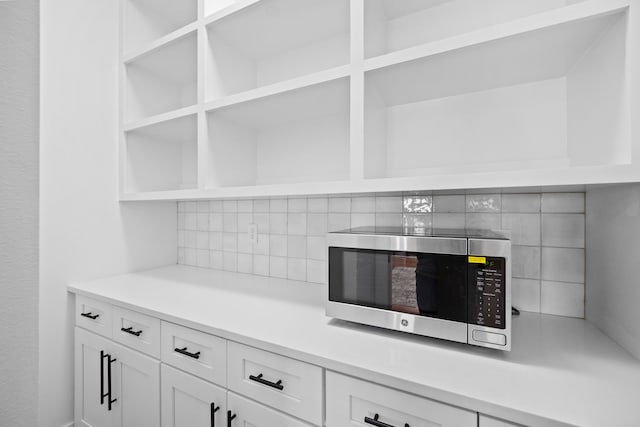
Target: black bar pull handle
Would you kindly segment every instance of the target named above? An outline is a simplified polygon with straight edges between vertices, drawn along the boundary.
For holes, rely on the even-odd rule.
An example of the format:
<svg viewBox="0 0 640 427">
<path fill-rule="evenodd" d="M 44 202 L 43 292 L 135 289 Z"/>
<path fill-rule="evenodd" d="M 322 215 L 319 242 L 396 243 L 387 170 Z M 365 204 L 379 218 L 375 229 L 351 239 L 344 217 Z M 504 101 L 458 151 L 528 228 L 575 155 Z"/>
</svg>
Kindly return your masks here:
<svg viewBox="0 0 640 427">
<path fill-rule="evenodd" d="M 100 404 L 103 405 L 104 403 L 104 397 L 106 397 L 106 395 L 104 392 L 104 358 L 107 357 L 102 349 L 100 352 Z"/>
<path fill-rule="evenodd" d="M 232 427 L 232 420 L 236 418 L 237 415 L 232 413 L 231 409 L 230 411 L 229 409 L 227 412 L 227 427 Z"/>
<path fill-rule="evenodd" d="M 118 359 L 113 358 L 112 360 L 111 355 L 107 355 L 108 361 L 107 369 L 108 375 L 107 393 L 108 397 L 108 410 L 111 411 L 112 409 L 112 404 L 117 401 L 117 397 L 116 399 L 112 399 L 112 389 L 111 364 L 115 362 Z"/>
<path fill-rule="evenodd" d="M 187 351 L 187 347 L 182 347 L 184 348 L 174 348 L 174 351 L 187 356 L 195 359 L 199 359 L 201 352 L 199 351 L 195 353 L 192 353 Z"/>
<path fill-rule="evenodd" d="M 261 372 L 258 376 L 250 375 L 249 378 L 251 380 L 268 386 L 279 390 L 283 390 L 284 387 L 282 383 L 282 380 L 278 380 L 276 383 L 270 381 L 263 378 L 263 374 Z"/>
<path fill-rule="evenodd" d="M 131 326 L 127 328 L 121 328 L 121 331 L 137 336 L 140 336 L 143 331 L 142 330 L 134 331 L 132 326 Z"/>
<path fill-rule="evenodd" d="M 91 312 L 87 312 L 85 313 L 81 313 L 80 315 L 84 317 L 86 317 L 93 320 L 97 319 L 99 316 L 99 314 L 94 314 Z"/>
<path fill-rule="evenodd" d="M 366 416 L 364 417 L 364 421 L 365 423 L 373 425 L 377 427 L 395 427 L 392 425 L 388 424 L 381 421 L 379 421 L 379 415 L 380 414 L 376 413 L 373 418 L 368 417 Z M 404 423 L 404 427 L 410 427 L 408 423 Z"/>
<path fill-rule="evenodd" d="M 215 414 L 220 408 L 220 407 L 215 405 L 215 402 L 211 402 L 210 407 L 210 411 L 211 427 L 215 427 Z"/>
</svg>

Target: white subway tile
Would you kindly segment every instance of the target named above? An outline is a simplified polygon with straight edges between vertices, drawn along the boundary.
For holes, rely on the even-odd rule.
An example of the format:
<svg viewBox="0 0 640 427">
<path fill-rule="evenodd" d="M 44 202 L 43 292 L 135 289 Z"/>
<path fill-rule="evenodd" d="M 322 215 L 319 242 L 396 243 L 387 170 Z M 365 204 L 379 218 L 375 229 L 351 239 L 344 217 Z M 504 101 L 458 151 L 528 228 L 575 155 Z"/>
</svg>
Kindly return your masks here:
<svg viewBox="0 0 640 427">
<path fill-rule="evenodd" d="M 223 203 L 223 212 L 226 213 L 236 213 L 238 212 L 237 205 L 237 201 L 235 200 L 224 200 Z"/>
<path fill-rule="evenodd" d="M 178 201 L 177 204 L 177 212 L 180 213 L 184 213 L 185 211 L 185 202 L 183 201 Z"/>
<path fill-rule="evenodd" d="M 470 229 L 489 230 L 501 230 L 501 214 L 497 213 L 466 213 L 465 224 L 466 228 Z"/>
<path fill-rule="evenodd" d="M 289 280 L 293 280 L 306 281 L 306 259 L 287 258 L 287 277 Z"/>
<path fill-rule="evenodd" d="M 223 211 L 223 202 L 220 200 L 214 200 L 209 202 L 209 212 L 214 213 L 222 213 Z"/>
<path fill-rule="evenodd" d="M 209 268 L 209 251 L 205 249 L 198 249 L 196 252 L 196 258 L 197 256 L 196 265 L 198 267 L 205 268 Z"/>
<path fill-rule="evenodd" d="M 461 229 L 465 228 L 465 213 L 434 213 L 432 218 L 433 222 L 433 229 Z"/>
<path fill-rule="evenodd" d="M 269 233 L 274 234 L 287 234 L 287 213 L 269 213 Z"/>
<path fill-rule="evenodd" d="M 328 211 L 332 213 L 350 213 L 351 209 L 351 199 L 347 197 L 330 197 L 329 200 Z"/>
<path fill-rule="evenodd" d="M 287 234 L 294 235 L 306 235 L 307 229 L 307 213 L 289 213 L 287 219 Z"/>
<path fill-rule="evenodd" d="M 288 235 L 287 238 L 287 256 L 290 258 L 307 258 L 307 237 L 303 235 Z"/>
<path fill-rule="evenodd" d="M 199 231 L 197 232 L 196 233 L 196 248 L 199 249 L 209 249 L 209 232 L 205 231 Z"/>
<path fill-rule="evenodd" d="M 269 276 L 269 256 L 263 255 L 253 255 L 253 274 L 264 276 Z"/>
<path fill-rule="evenodd" d="M 514 245 L 512 248 L 512 277 L 535 279 L 540 279 L 541 275 L 540 273 L 541 255 L 540 247 L 534 246 L 520 246 Z"/>
<path fill-rule="evenodd" d="M 183 213 L 178 213 L 177 217 L 178 225 L 178 230 L 185 230 L 185 214 Z"/>
<path fill-rule="evenodd" d="M 270 200 L 268 199 L 255 199 L 257 200 L 253 200 L 253 212 L 256 213 L 267 213 L 269 212 L 270 204 Z"/>
<path fill-rule="evenodd" d="M 223 214 L 221 213 L 212 213 L 208 215 L 210 216 L 208 221 L 209 225 L 209 231 L 223 231 Z"/>
<path fill-rule="evenodd" d="M 237 271 L 237 252 L 223 252 L 223 270 L 228 271 L 234 272 Z"/>
<path fill-rule="evenodd" d="M 190 248 L 196 248 L 197 246 L 197 232 L 195 231 L 187 230 L 189 231 L 185 231 L 185 247 Z"/>
<path fill-rule="evenodd" d="M 239 253 L 237 259 L 237 271 L 241 273 L 249 273 L 249 274 L 253 273 L 253 255 L 249 254 L 245 254 Z"/>
<path fill-rule="evenodd" d="M 540 280 L 532 279 L 512 278 L 512 305 L 518 309 L 524 311 L 540 313 Z"/>
<path fill-rule="evenodd" d="M 542 279 L 548 281 L 556 281 L 578 283 L 584 283 L 584 249 L 542 247 Z"/>
<path fill-rule="evenodd" d="M 252 244 L 249 239 L 248 233 L 238 233 L 238 241 L 237 245 L 238 247 L 237 249 L 238 253 L 250 254 L 253 253 L 253 248 Z"/>
<path fill-rule="evenodd" d="M 404 214 L 402 220 L 403 221 L 402 226 L 407 227 L 414 228 L 423 230 L 425 232 L 431 231 L 433 219 L 432 214 Z M 375 225 L 378 225 L 377 220 Z"/>
<path fill-rule="evenodd" d="M 541 209 L 541 198 L 540 194 L 502 194 L 502 212 L 515 213 L 539 213 Z"/>
<path fill-rule="evenodd" d="M 584 303 L 585 293 L 584 284 L 580 283 L 566 283 L 560 282 L 542 281 L 541 288 L 541 312 L 543 313 L 564 316 L 582 318 L 584 317 Z"/>
<path fill-rule="evenodd" d="M 185 248 L 183 247 L 179 247 L 178 249 L 177 264 L 182 265 L 186 264 L 185 263 Z"/>
<path fill-rule="evenodd" d="M 465 195 L 433 195 L 433 211 L 439 213 L 464 213 L 466 209 Z"/>
<path fill-rule="evenodd" d="M 215 269 L 219 269 L 220 271 L 223 267 L 223 252 L 221 251 L 210 251 L 210 268 Z"/>
<path fill-rule="evenodd" d="M 261 234 L 259 233 L 257 237 L 257 242 L 253 244 L 253 253 L 259 255 L 269 255 L 269 251 L 270 235 L 266 234 Z"/>
<path fill-rule="evenodd" d="M 250 213 L 238 213 L 237 216 L 237 228 L 238 232 L 243 233 L 247 233 L 249 224 L 253 223 L 253 215 Z"/>
<path fill-rule="evenodd" d="M 323 236 L 327 233 L 328 221 L 328 215 L 325 213 L 309 213 L 307 217 L 307 235 L 314 236 Z"/>
<path fill-rule="evenodd" d="M 216 232 L 210 232 L 209 235 L 209 249 L 212 250 L 217 250 L 221 251 L 223 248 L 223 233 L 218 231 Z"/>
<path fill-rule="evenodd" d="M 327 266 L 326 262 L 322 261 L 311 260 L 307 260 L 307 281 L 310 282 L 327 284 L 327 279 L 326 277 L 327 273 Z"/>
<path fill-rule="evenodd" d="M 287 200 L 287 211 L 290 212 L 299 213 L 306 212 L 307 210 L 307 199 L 305 198 L 293 198 Z"/>
<path fill-rule="evenodd" d="M 542 212 L 549 213 L 584 213 L 585 205 L 584 193 L 542 193 Z"/>
<path fill-rule="evenodd" d="M 236 232 L 238 231 L 237 220 L 237 213 L 224 213 L 223 216 L 223 231 L 228 232 Z"/>
<path fill-rule="evenodd" d="M 467 212 L 482 213 L 496 213 L 501 212 L 501 194 L 466 194 L 466 208 Z"/>
<path fill-rule="evenodd" d="M 351 213 L 375 213 L 375 197 L 352 197 L 351 202 Z"/>
<path fill-rule="evenodd" d="M 185 231 L 183 230 L 178 230 L 178 247 L 185 247 Z"/>
<path fill-rule="evenodd" d="M 223 250 L 226 252 L 237 252 L 237 233 L 229 233 L 225 232 L 224 234 L 223 232 Z"/>
<path fill-rule="evenodd" d="M 403 222 L 403 217 L 402 213 L 375 213 L 375 227 L 398 227 L 402 226 Z"/>
<path fill-rule="evenodd" d="M 197 213 L 196 216 L 196 229 L 199 231 L 208 231 L 209 227 L 209 223 L 208 219 L 209 215 L 208 213 Z"/>
<path fill-rule="evenodd" d="M 197 206 L 196 202 L 192 201 L 188 201 L 190 202 L 185 202 L 185 212 L 188 213 L 196 213 L 197 211 Z"/>
<path fill-rule="evenodd" d="M 401 196 L 385 196 L 383 197 L 376 197 L 376 201 L 375 210 L 376 213 L 402 213 L 403 205 L 403 201 Z"/>
<path fill-rule="evenodd" d="M 540 214 L 509 213 L 502 213 L 502 229 L 511 231 L 511 240 L 512 244 L 519 245 L 539 246 L 541 241 L 540 236 Z"/>
<path fill-rule="evenodd" d="M 253 200 L 239 200 L 237 204 L 237 211 L 240 213 L 252 213 L 253 211 Z"/>
<path fill-rule="evenodd" d="M 270 232 L 269 221 L 269 213 L 253 213 L 253 222 L 257 227 L 257 232 L 267 234 Z"/>
<path fill-rule="evenodd" d="M 196 266 L 197 264 L 197 250 L 194 248 L 185 248 L 184 252 L 185 256 L 185 265 L 192 266 Z"/>
<path fill-rule="evenodd" d="M 287 200 L 285 199 L 272 199 L 270 200 L 269 211 L 272 213 L 286 213 L 287 211 Z"/>
<path fill-rule="evenodd" d="M 350 214 L 346 213 L 329 213 L 328 218 L 328 231 L 330 232 L 335 231 L 339 231 L 344 230 L 350 228 Z"/>
<path fill-rule="evenodd" d="M 355 227 L 374 226 L 375 224 L 375 214 L 371 213 L 352 213 L 350 221 L 351 227 Z"/>
<path fill-rule="evenodd" d="M 287 257 L 269 256 L 269 264 L 270 276 L 274 277 L 283 278 L 287 277 Z"/>
<path fill-rule="evenodd" d="M 271 256 L 287 257 L 287 235 L 269 235 L 269 252 Z"/>
<path fill-rule="evenodd" d="M 185 213 L 185 230 L 197 230 L 197 214 L 195 213 Z"/>
<path fill-rule="evenodd" d="M 209 211 L 209 203 L 206 201 L 198 201 L 197 203 L 196 212 L 201 213 L 208 213 Z"/>
<path fill-rule="evenodd" d="M 405 195 L 403 198 L 403 212 L 413 214 L 422 214 L 429 213 L 433 212 L 433 200 L 431 196 L 417 195 Z"/>
<path fill-rule="evenodd" d="M 585 244 L 585 214 L 542 214 L 542 246 L 584 248 Z"/>
<path fill-rule="evenodd" d="M 313 197 L 308 199 L 307 204 L 308 202 L 308 212 L 323 213 L 328 212 L 328 197 Z"/>
<path fill-rule="evenodd" d="M 318 260 L 325 261 L 327 258 L 327 253 L 328 249 L 326 243 L 326 238 L 323 236 L 310 236 L 306 238 L 307 248 L 306 255 L 308 259 Z"/>
</svg>

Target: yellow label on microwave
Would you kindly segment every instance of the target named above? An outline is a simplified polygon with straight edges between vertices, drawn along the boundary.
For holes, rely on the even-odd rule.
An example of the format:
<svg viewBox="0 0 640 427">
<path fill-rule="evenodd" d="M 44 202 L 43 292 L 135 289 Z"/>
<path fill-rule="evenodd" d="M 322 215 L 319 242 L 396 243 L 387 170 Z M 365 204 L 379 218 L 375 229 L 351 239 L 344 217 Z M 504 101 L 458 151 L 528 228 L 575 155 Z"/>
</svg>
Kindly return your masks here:
<svg viewBox="0 0 640 427">
<path fill-rule="evenodd" d="M 472 256 L 468 256 L 468 263 L 485 264 L 486 264 L 486 257 Z"/>
</svg>

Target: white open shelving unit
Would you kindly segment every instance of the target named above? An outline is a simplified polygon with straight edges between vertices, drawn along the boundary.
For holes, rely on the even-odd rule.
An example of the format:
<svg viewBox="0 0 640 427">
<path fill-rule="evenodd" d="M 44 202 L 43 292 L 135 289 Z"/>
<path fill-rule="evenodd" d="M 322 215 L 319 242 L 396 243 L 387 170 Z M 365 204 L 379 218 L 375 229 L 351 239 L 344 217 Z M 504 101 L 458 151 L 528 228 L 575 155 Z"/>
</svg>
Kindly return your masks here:
<svg viewBox="0 0 640 427">
<path fill-rule="evenodd" d="M 638 117 L 640 61 L 640 6 L 629 0 L 332 0 L 122 0 L 121 73 L 120 200 L 159 200 L 493 187 L 584 184 L 640 180 L 640 148 Z"/>
</svg>

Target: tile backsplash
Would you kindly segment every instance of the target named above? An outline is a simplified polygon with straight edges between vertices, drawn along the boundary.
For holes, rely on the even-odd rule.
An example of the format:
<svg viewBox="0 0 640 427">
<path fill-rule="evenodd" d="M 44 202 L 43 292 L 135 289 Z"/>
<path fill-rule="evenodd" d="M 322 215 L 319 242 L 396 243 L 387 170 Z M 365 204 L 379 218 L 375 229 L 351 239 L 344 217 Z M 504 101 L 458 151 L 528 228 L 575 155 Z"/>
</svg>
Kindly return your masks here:
<svg viewBox="0 0 640 427">
<path fill-rule="evenodd" d="M 509 230 L 512 241 L 513 305 L 521 310 L 584 318 L 584 278 L 585 206 L 584 193 L 468 194 L 394 193 L 390 194 L 341 195 L 317 197 L 198 201 L 178 202 L 178 264 L 322 283 L 326 283 L 327 261 L 325 233 L 357 226 L 404 226 L 432 228 L 464 228 Z M 250 224 L 257 225 L 257 242 L 250 242 L 248 230 Z"/>
</svg>

